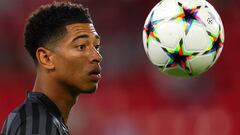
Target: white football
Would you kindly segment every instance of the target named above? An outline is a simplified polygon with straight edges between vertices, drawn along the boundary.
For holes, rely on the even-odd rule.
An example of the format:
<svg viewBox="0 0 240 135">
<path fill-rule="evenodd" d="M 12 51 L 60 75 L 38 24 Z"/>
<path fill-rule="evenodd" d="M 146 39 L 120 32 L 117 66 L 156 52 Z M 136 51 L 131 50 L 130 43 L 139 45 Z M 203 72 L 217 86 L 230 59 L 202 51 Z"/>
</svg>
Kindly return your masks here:
<svg viewBox="0 0 240 135">
<path fill-rule="evenodd" d="M 195 76 L 207 71 L 212 67 L 219 57 L 223 48 L 224 40 L 224 30 L 222 22 L 220 16 L 211 4 L 204 0 L 162 0 L 151 10 L 146 20 L 144 25 L 143 36 L 143 42 L 145 51 L 150 61 L 158 68 L 165 73 L 175 76 Z"/>
</svg>

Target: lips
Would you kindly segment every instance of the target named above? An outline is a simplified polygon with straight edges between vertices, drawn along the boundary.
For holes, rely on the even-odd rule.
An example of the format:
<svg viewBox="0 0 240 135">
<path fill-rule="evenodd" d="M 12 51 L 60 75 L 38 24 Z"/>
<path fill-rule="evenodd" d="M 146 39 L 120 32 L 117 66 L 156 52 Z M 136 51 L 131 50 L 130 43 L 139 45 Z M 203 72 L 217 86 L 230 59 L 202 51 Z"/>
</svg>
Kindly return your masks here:
<svg viewBox="0 0 240 135">
<path fill-rule="evenodd" d="M 97 68 L 95 68 L 89 72 L 90 80 L 95 81 L 93 82 L 98 82 L 101 78 L 101 68 L 99 67 Z"/>
</svg>

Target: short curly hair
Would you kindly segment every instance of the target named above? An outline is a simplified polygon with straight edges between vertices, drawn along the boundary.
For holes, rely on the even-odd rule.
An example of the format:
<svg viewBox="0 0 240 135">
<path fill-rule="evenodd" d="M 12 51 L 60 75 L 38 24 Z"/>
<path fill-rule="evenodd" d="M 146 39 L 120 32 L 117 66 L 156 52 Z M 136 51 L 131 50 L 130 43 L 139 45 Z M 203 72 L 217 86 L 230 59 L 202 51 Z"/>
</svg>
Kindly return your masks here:
<svg viewBox="0 0 240 135">
<path fill-rule="evenodd" d="M 36 56 L 36 50 L 40 47 L 46 47 L 49 42 L 56 41 L 64 35 L 65 35 L 66 31 L 66 30 L 65 26 L 69 24 L 78 23 L 92 23 L 92 20 L 89 13 L 87 8 L 85 8 L 80 4 L 68 2 L 55 2 L 45 5 L 43 5 L 32 14 L 29 18 L 27 23 L 25 27 L 25 31 L 24 35 L 25 39 L 25 47 L 33 59 L 35 64 L 39 64 L 38 63 Z"/>
</svg>

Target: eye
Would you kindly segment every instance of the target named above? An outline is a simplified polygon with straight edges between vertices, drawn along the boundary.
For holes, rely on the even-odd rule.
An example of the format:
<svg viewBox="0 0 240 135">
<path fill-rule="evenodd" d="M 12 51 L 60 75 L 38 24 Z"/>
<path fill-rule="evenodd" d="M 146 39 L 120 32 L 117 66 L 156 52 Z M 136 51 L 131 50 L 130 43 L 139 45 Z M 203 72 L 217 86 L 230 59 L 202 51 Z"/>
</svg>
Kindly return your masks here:
<svg viewBox="0 0 240 135">
<path fill-rule="evenodd" d="M 86 47 L 86 45 L 82 44 L 84 45 L 80 45 L 76 46 L 79 48 L 77 49 L 84 50 Z"/>
<path fill-rule="evenodd" d="M 95 45 L 96 50 L 99 51 L 100 51 L 101 46 L 99 45 Z"/>
</svg>

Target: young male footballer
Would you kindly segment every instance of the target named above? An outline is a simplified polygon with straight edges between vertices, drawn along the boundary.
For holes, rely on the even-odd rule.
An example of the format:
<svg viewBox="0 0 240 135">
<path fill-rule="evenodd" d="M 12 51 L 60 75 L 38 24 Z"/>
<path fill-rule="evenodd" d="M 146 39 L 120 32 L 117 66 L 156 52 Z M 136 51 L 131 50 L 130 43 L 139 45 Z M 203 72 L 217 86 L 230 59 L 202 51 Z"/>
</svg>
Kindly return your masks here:
<svg viewBox="0 0 240 135">
<path fill-rule="evenodd" d="M 32 92 L 28 92 L 27 96 L 23 104 L 10 113 L 4 124 L 1 134 L 4 135 L 69 135 L 69 131 L 66 125 L 71 109 L 76 102 L 80 93 L 93 93 L 97 89 L 98 83 L 101 77 L 100 73 L 101 71 L 100 62 L 103 61 L 99 51 L 100 43 L 100 38 L 95 29 L 87 9 L 82 6 L 83 5 L 67 2 L 56 2 L 42 6 L 31 15 L 25 28 L 25 47 L 33 59 L 36 66 L 36 80 Z"/>
</svg>

